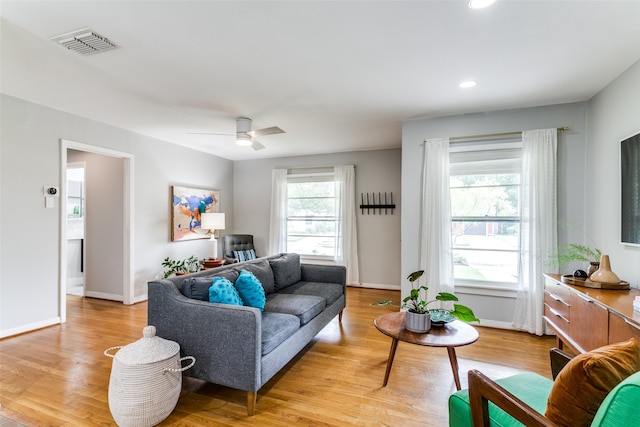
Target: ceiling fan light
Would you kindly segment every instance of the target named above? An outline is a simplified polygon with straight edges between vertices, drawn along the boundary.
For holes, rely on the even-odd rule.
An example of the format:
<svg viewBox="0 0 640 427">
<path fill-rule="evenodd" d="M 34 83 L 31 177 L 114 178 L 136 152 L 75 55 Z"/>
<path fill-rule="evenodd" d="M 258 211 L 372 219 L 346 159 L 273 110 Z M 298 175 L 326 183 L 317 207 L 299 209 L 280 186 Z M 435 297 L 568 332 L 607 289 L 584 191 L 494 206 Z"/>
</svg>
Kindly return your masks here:
<svg viewBox="0 0 640 427">
<path fill-rule="evenodd" d="M 251 137 L 244 135 L 239 135 L 238 137 L 237 135 L 236 144 L 239 146 L 250 146 L 252 145 L 252 141 Z"/>
</svg>

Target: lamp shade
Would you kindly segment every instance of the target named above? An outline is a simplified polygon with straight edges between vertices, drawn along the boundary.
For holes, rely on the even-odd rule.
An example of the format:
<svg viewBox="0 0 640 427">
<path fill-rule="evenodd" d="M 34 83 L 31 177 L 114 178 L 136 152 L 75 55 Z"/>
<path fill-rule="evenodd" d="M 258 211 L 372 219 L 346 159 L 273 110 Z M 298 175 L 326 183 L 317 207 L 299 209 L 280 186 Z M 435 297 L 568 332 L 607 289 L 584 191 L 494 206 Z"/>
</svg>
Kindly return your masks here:
<svg viewBox="0 0 640 427">
<path fill-rule="evenodd" d="M 211 230 L 221 230 L 225 229 L 225 213 L 201 213 L 201 228 Z"/>
</svg>

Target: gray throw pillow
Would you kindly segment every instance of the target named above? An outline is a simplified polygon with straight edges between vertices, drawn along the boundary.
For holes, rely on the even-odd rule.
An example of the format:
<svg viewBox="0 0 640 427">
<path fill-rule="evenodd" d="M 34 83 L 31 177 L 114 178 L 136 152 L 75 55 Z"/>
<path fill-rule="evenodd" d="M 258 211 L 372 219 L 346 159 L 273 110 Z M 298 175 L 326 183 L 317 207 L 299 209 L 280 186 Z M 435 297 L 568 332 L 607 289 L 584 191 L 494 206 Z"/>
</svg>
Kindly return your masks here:
<svg viewBox="0 0 640 427">
<path fill-rule="evenodd" d="M 234 283 L 238 277 L 239 273 L 236 269 L 229 269 L 214 275 L 208 276 L 196 277 L 186 280 L 183 285 L 182 292 L 188 298 L 205 301 L 209 301 L 209 289 L 212 285 L 214 277 L 221 277 L 226 279 L 233 283 Z"/>
<path fill-rule="evenodd" d="M 264 290 L 267 295 L 274 292 L 275 288 L 273 272 L 269 264 L 266 260 L 254 260 L 242 263 L 236 268 L 246 270 L 254 274 L 256 278 L 260 281 Z"/>
<path fill-rule="evenodd" d="M 276 291 L 283 289 L 300 281 L 301 277 L 300 257 L 299 254 L 293 253 L 289 253 L 269 261 L 274 274 Z"/>
</svg>

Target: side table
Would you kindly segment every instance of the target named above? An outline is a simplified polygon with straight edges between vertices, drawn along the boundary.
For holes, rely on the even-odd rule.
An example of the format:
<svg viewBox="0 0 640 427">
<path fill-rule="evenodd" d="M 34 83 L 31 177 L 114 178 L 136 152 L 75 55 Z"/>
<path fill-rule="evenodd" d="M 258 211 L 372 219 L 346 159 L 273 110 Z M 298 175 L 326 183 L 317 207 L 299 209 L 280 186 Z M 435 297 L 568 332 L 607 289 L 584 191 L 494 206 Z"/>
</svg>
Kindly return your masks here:
<svg viewBox="0 0 640 427">
<path fill-rule="evenodd" d="M 432 327 L 430 331 L 426 333 L 415 333 L 405 329 L 405 312 L 394 312 L 381 315 L 374 320 L 374 324 L 377 329 L 384 334 L 392 338 L 392 341 L 387 364 L 383 386 L 387 385 L 388 380 L 398 343 L 400 341 L 412 344 L 433 347 L 446 347 L 447 349 L 455 383 L 457 390 L 461 389 L 458 370 L 459 368 L 455 351 L 455 347 L 463 346 L 471 344 L 478 340 L 479 334 L 474 327 L 458 320 L 445 324 L 441 327 Z"/>
<path fill-rule="evenodd" d="M 203 267 L 205 269 L 209 269 L 219 267 L 225 264 L 227 259 L 223 258 L 219 258 L 217 259 L 209 259 L 205 260 Z"/>
</svg>

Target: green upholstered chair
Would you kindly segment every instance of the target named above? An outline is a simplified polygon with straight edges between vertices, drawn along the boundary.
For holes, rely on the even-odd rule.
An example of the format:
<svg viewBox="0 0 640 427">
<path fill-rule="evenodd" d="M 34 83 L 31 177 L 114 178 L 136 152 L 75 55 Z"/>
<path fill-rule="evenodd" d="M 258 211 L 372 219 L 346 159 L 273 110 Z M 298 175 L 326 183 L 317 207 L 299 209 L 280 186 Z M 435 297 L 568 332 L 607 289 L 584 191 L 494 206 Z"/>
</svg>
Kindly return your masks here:
<svg viewBox="0 0 640 427">
<path fill-rule="evenodd" d="M 455 393 L 449 398 L 449 423 L 450 427 L 493 426 L 555 426 L 553 422 L 544 416 L 548 397 L 554 381 L 534 373 L 522 373 L 494 381 L 477 371 L 472 369 L 469 373 L 469 388 Z M 630 425 L 637 421 L 637 412 L 640 405 L 640 372 L 637 372 L 624 380 L 609 392 L 599 408 L 590 426 L 607 427 Z M 553 372 L 554 379 L 557 372 Z"/>
</svg>

